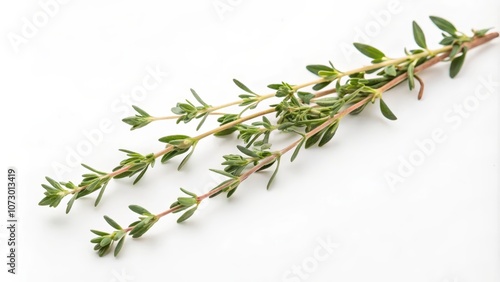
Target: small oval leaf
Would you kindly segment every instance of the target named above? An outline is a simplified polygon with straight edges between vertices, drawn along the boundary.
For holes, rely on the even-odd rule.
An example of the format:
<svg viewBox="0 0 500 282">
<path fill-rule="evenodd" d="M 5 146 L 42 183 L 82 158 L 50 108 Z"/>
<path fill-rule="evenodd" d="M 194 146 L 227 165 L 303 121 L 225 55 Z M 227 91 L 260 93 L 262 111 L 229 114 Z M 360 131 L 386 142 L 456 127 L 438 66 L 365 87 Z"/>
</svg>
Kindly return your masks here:
<svg viewBox="0 0 500 282">
<path fill-rule="evenodd" d="M 413 22 L 413 33 L 415 41 L 419 47 L 426 49 L 427 48 L 425 36 L 422 30 L 418 24 L 414 21 Z"/>
<path fill-rule="evenodd" d="M 293 162 L 297 156 L 301 148 L 305 142 L 306 139 L 304 137 L 298 144 L 295 149 L 291 157 L 291 160 L 289 161 Z"/>
<path fill-rule="evenodd" d="M 451 78 L 454 78 L 459 72 L 463 65 L 465 58 L 467 50 L 466 48 L 463 48 L 462 53 L 462 55 L 454 58 L 451 63 L 450 66 L 449 74 Z"/>
<path fill-rule="evenodd" d="M 415 85 L 414 77 L 414 73 L 415 63 L 418 61 L 414 61 L 414 63 L 411 63 L 408 65 L 407 72 L 409 87 L 410 90 L 414 89 Z"/>
<path fill-rule="evenodd" d="M 273 173 L 268 182 L 267 186 L 267 190 L 269 190 L 270 187 L 276 176 L 279 169 L 280 163 L 280 161 L 281 157 L 277 157 L 276 162 L 276 167 Z"/>
<path fill-rule="evenodd" d="M 376 48 L 369 45 L 364 44 L 360 43 L 353 43 L 354 47 L 359 51 L 366 56 L 376 60 L 381 59 L 385 58 L 385 54 Z"/>
<path fill-rule="evenodd" d="M 385 117 L 390 120 L 397 120 L 397 118 L 392 112 L 384 101 L 380 97 L 380 107 L 381 111 L 384 116 Z"/>
<path fill-rule="evenodd" d="M 330 67 L 323 65 L 309 65 L 305 67 L 308 70 L 312 73 L 316 75 L 319 75 L 319 72 L 322 71 L 334 71 L 334 69 Z"/>
</svg>

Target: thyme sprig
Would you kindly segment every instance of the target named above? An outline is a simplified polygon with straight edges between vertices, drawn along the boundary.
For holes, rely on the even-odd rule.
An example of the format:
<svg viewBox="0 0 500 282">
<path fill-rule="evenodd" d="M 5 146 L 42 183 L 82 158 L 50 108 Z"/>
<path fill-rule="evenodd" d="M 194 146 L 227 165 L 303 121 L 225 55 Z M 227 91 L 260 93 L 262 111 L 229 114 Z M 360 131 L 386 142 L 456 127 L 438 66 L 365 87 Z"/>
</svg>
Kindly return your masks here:
<svg viewBox="0 0 500 282">
<path fill-rule="evenodd" d="M 39 204 L 57 208 L 64 197 L 71 195 L 65 212 L 69 212 L 75 200 L 99 190 L 95 205 L 101 201 L 106 187 L 111 179 L 135 177 L 134 184 L 141 180 L 149 168 L 154 166 L 156 159 L 161 158 L 160 163 L 166 163 L 176 156 L 185 155 L 179 164 L 178 170 L 185 166 L 200 141 L 210 136 L 225 136 L 237 132 L 236 138 L 243 142 L 236 146 L 237 153 L 223 155 L 222 168 L 210 170 L 228 178 L 200 196 L 181 187 L 182 194 L 162 212 L 155 214 L 138 205 L 132 205 L 128 208 L 138 214 L 140 218 L 123 228 L 108 216 L 104 216 L 105 221 L 114 229 L 110 232 L 92 230 L 98 237 L 91 240 L 100 257 L 113 248 L 115 257 L 120 251 L 127 235 L 137 238 L 142 236 L 165 215 L 181 213 L 176 222 L 182 223 L 194 215 L 202 201 L 225 193 L 230 198 L 242 183 L 258 171 L 274 168 L 267 186 L 269 190 L 277 175 L 284 154 L 290 154 L 290 160 L 294 161 L 302 148 L 309 148 L 316 145 L 322 147 L 332 140 L 344 116 L 360 114 L 367 106 L 377 101 L 382 115 L 389 120 L 398 119 L 383 99 L 384 93 L 406 80 L 410 90 L 416 89 L 416 80 L 419 85 L 418 99 L 422 98 L 424 86 L 423 80 L 417 74 L 441 61 L 450 61 L 449 76 L 455 78 L 463 65 L 468 51 L 499 36 L 496 32 L 488 33 L 489 29 L 472 30 L 471 36 L 458 31 L 453 24 L 442 18 L 431 16 L 431 20 L 442 32 L 443 38 L 439 43 L 442 47 L 429 50 L 423 31 L 416 22 L 412 22 L 412 30 L 417 49 L 404 50 L 405 56 L 392 59 L 375 47 L 360 43 L 354 43 L 354 47 L 361 53 L 371 59 L 371 64 L 348 71 L 341 71 L 330 62 L 326 65 L 310 65 L 305 68 L 318 78 L 298 85 L 283 82 L 267 85 L 273 92 L 260 95 L 235 78 L 233 83 L 245 93 L 239 95 L 239 100 L 216 106 L 212 106 L 203 100 L 195 90 L 190 90 L 197 103 L 188 100 L 179 103 L 171 109 L 174 115 L 159 117 L 152 116 L 138 106 L 132 106 L 138 114 L 122 119 L 133 130 L 141 128 L 155 121 L 174 119 L 178 122 L 188 123 L 196 119 L 200 120 L 197 126 L 198 131 L 209 116 L 217 116 L 219 126 L 195 136 L 177 134 L 164 136 L 158 139 L 165 147 L 157 152 L 144 155 L 130 150 L 119 149 L 127 155 L 111 172 L 103 172 L 82 164 L 90 172 L 82 175 L 83 179 L 78 186 L 70 182 L 59 182 L 47 177 L 48 184 L 41 184 L 46 191 L 45 196 Z M 272 138 L 277 132 L 291 136 L 293 142 L 283 148 L 276 150 L 272 149 Z M 262 110 L 255 110 L 263 101 L 274 97 L 279 101 Z M 234 106 L 239 106 L 240 110 L 235 113 L 219 111 Z"/>
</svg>

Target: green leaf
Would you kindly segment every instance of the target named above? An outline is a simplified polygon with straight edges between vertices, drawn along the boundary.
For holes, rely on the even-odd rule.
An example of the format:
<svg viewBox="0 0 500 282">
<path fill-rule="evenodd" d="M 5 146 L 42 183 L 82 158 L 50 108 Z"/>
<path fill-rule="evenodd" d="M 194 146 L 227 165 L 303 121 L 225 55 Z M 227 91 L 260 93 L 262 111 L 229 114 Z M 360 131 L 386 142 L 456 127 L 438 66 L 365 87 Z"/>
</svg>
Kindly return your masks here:
<svg viewBox="0 0 500 282">
<path fill-rule="evenodd" d="M 137 221 L 136 221 L 130 224 L 129 227 L 133 227 L 140 223 L 142 221 L 139 220 Z"/>
<path fill-rule="evenodd" d="M 323 82 L 316 84 L 311 88 L 316 91 L 320 90 L 329 85 L 332 81 L 326 81 L 324 82 Z"/>
<path fill-rule="evenodd" d="M 321 132 L 319 132 L 315 134 L 314 135 L 309 137 L 306 141 L 305 146 L 306 149 L 309 148 L 318 142 L 321 136 Z"/>
<path fill-rule="evenodd" d="M 130 230 L 129 235 L 132 235 L 134 239 L 135 238 L 140 237 L 135 235 L 144 230 L 146 225 L 145 221 L 140 221 L 139 223 L 135 225 L 131 231 Z"/>
<path fill-rule="evenodd" d="M 188 161 L 192 155 L 194 151 L 195 147 L 193 146 L 191 150 L 184 158 L 179 165 L 177 169 L 178 169 L 179 172 L 185 165 Z"/>
<path fill-rule="evenodd" d="M 230 198 L 236 191 L 238 187 L 239 186 L 232 186 L 232 185 L 228 187 L 229 190 L 227 192 L 227 198 Z"/>
<path fill-rule="evenodd" d="M 380 109 L 382 113 L 384 116 L 385 117 L 390 120 L 396 120 L 397 118 L 392 112 L 387 105 L 383 100 L 384 99 L 380 98 Z"/>
<path fill-rule="evenodd" d="M 90 230 L 91 232 L 99 236 L 106 236 L 110 234 L 108 233 L 96 230 Z"/>
<path fill-rule="evenodd" d="M 52 192 L 59 191 L 51 186 L 45 184 L 41 184 L 41 185 L 46 191 L 50 192 L 54 193 Z"/>
<path fill-rule="evenodd" d="M 320 147 L 321 147 L 329 142 L 334 136 L 338 128 L 339 123 L 338 122 L 335 122 L 327 128 L 327 129 L 323 135 L 318 145 Z"/>
<path fill-rule="evenodd" d="M 303 92 L 299 91 L 297 92 L 297 96 L 301 99 L 303 103 L 308 104 L 309 104 L 311 99 L 315 97 L 315 95 L 311 93 L 307 92 Z"/>
<path fill-rule="evenodd" d="M 178 103 L 177 106 L 183 110 L 183 111 L 188 113 L 191 112 L 196 112 L 196 108 L 187 100 L 186 101 L 190 104 L 182 103 Z"/>
<path fill-rule="evenodd" d="M 409 87 L 410 90 L 414 89 L 415 85 L 414 76 L 414 71 L 415 65 L 417 61 L 414 61 L 408 65 L 407 72 L 408 77 Z"/>
<path fill-rule="evenodd" d="M 455 44 L 452 46 L 452 50 L 451 50 L 449 55 L 448 56 L 449 59 L 453 59 L 458 53 L 460 50 L 460 46 L 459 44 Z"/>
<path fill-rule="evenodd" d="M 109 246 L 104 246 L 106 247 L 101 247 L 101 249 L 99 249 L 98 253 L 99 257 L 103 257 L 110 249 Z"/>
<path fill-rule="evenodd" d="M 414 21 L 413 22 L 413 34 L 415 41 L 419 47 L 426 49 L 427 49 L 426 41 L 425 36 L 422 30 L 418 24 Z"/>
<path fill-rule="evenodd" d="M 66 213 L 67 214 L 69 213 L 75 200 L 78 196 L 78 193 L 80 192 L 78 192 L 74 194 L 67 204 Z"/>
<path fill-rule="evenodd" d="M 232 127 L 227 129 L 226 129 L 213 134 L 213 135 L 218 137 L 228 135 L 236 131 L 237 129 L 236 127 Z"/>
<path fill-rule="evenodd" d="M 323 98 L 322 98 L 315 100 L 315 102 L 317 105 L 327 107 L 332 106 L 340 101 L 338 97 L 325 97 Z"/>
<path fill-rule="evenodd" d="M 171 110 L 174 114 L 179 115 L 185 114 L 185 112 L 179 107 L 172 107 Z"/>
<path fill-rule="evenodd" d="M 98 174 L 102 175 L 106 175 L 107 173 L 97 170 L 83 163 L 81 165 L 85 168 Z"/>
<path fill-rule="evenodd" d="M 122 229 L 123 230 L 119 230 L 115 232 L 114 233 L 113 240 L 116 241 L 120 240 L 120 239 L 126 235 L 127 231 L 126 231 Z"/>
<path fill-rule="evenodd" d="M 261 145 L 261 149 L 264 150 L 270 149 L 272 146 L 273 145 L 269 143 L 265 143 Z"/>
<path fill-rule="evenodd" d="M 282 85 L 283 84 L 269 84 L 267 87 L 274 90 L 278 90 Z"/>
<path fill-rule="evenodd" d="M 190 197 L 178 197 L 177 202 L 181 205 L 185 207 L 187 207 L 191 206 L 195 204 L 197 204 L 197 202 L 196 198 Z"/>
<path fill-rule="evenodd" d="M 152 226 L 150 225 L 145 227 L 144 227 L 140 229 L 135 233 L 131 236 L 134 238 L 138 238 L 144 235 Z"/>
<path fill-rule="evenodd" d="M 165 163 L 169 160 L 178 155 L 180 155 L 188 151 L 190 149 L 188 148 L 184 149 L 176 149 L 169 152 L 162 156 L 161 163 Z"/>
<path fill-rule="evenodd" d="M 145 117 L 150 117 L 150 115 L 146 112 L 137 106 L 133 105 L 132 106 L 136 112 L 137 111 L 140 114 Z"/>
<path fill-rule="evenodd" d="M 206 107 L 209 107 L 209 105 L 203 101 L 199 95 L 198 95 L 194 89 L 190 89 L 190 90 L 192 94 L 199 103 Z"/>
<path fill-rule="evenodd" d="M 326 79 L 332 80 L 338 77 L 338 72 L 334 70 L 335 71 L 320 71 L 319 70 L 318 75 Z"/>
<path fill-rule="evenodd" d="M 440 29 L 450 34 L 451 35 L 455 35 L 455 34 L 457 30 L 453 24 L 452 24 L 448 21 L 442 18 L 434 16 L 430 16 L 431 21 Z"/>
<path fill-rule="evenodd" d="M 278 130 L 282 131 L 294 126 L 295 124 L 291 122 L 284 122 L 278 125 Z"/>
<path fill-rule="evenodd" d="M 198 131 L 202 126 L 206 120 L 209 115 L 208 111 L 207 113 L 203 114 L 203 117 L 199 123 L 196 128 L 196 131 Z"/>
<path fill-rule="evenodd" d="M 95 179 L 83 190 L 81 192 L 91 193 L 95 191 L 100 188 L 101 182 L 99 179 Z"/>
<path fill-rule="evenodd" d="M 63 189 L 60 184 L 56 181 L 49 177 L 45 177 L 46 179 L 54 188 L 62 191 Z"/>
<path fill-rule="evenodd" d="M 53 197 L 51 196 L 47 196 L 43 198 L 38 204 L 38 205 L 43 206 L 48 205 L 52 206 L 51 204 L 53 201 Z"/>
<path fill-rule="evenodd" d="M 235 178 L 235 176 L 227 172 L 221 170 L 213 169 L 209 169 L 209 170 L 225 176 L 227 177 L 234 178 Z"/>
<path fill-rule="evenodd" d="M 242 83 L 236 79 L 233 79 L 233 82 L 241 89 L 248 93 L 249 93 L 253 94 L 258 95 L 252 91 L 246 86 Z"/>
<path fill-rule="evenodd" d="M 485 28 L 487 29 L 473 30 L 472 30 L 474 34 L 474 36 L 481 37 L 485 35 L 486 35 L 487 32 L 493 28 Z"/>
<path fill-rule="evenodd" d="M 112 178 L 116 179 L 119 179 L 124 178 L 129 176 L 134 172 L 129 170 L 127 171 L 126 171 L 117 175 L 116 175 Z M 122 168 L 120 167 L 116 168 L 118 169 Z"/>
<path fill-rule="evenodd" d="M 192 216 L 195 212 L 197 209 L 197 207 L 195 207 L 191 209 L 182 214 L 181 217 L 178 218 L 177 223 L 180 223 L 186 220 Z"/>
<path fill-rule="evenodd" d="M 137 205 L 129 205 L 129 209 L 136 213 L 137 213 L 141 215 L 151 215 L 151 213 L 149 211 L 142 207 Z"/>
<path fill-rule="evenodd" d="M 122 237 L 115 248 L 114 253 L 115 258 L 118 255 L 122 248 L 126 237 L 124 237 L 126 236 Z"/>
<path fill-rule="evenodd" d="M 139 155 L 138 153 L 130 150 L 124 149 L 119 149 L 119 151 L 126 153 L 128 155 Z"/>
<path fill-rule="evenodd" d="M 108 245 L 112 242 L 112 239 L 109 237 L 104 237 L 99 244 L 100 244 L 101 247 L 104 247 Z"/>
<path fill-rule="evenodd" d="M 136 178 L 133 182 L 133 186 L 134 185 L 140 181 L 147 171 L 148 167 L 147 165 Z"/>
<path fill-rule="evenodd" d="M 295 149 L 291 157 L 291 162 L 293 162 L 297 156 L 306 139 L 304 137 L 298 144 Z"/>
<path fill-rule="evenodd" d="M 316 75 L 319 75 L 319 72 L 322 71 L 334 71 L 334 69 L 328 66 L 322 65 L 310 65 L 306 66 L 306 69 L 312 73 Z"/>
<path fill-rule="evenodd" d="M 187 139 L 190 138 L 189 136 L 185 135 L 168 135 L 170 136 L 166 136 L 159 139 L 160 142 L 166 143 L 170 143 L 171 141 Z"/>
<path fill-rule="evenodd" d="M 462 67 L 463 64 L 466 56 L 467 50 L 467 49 L 465 46 L 462 50 L 462 55 L 454 58 L 451 63 L 450 66 L 449 74 L 451 78 L 454 78 L 459 72 Z"/>
<path fill-rule="evenodd" d="M 451 45 L 455 40 L 455 38 L 451 37 L 445 37 L 438 43 L 441 45 Z"/>
<path fill-rule="evenodd" d="M 173 202 L 170 206 L 170 209 L 175 208 L 173 207 L 178 207 L 172 212 L 175 213 L 181 211 L 185 209 L 185 207 L 182 207 L 178 201 Z"/>
<path fill-rule="evenodd" d="M 98 196 L 95 201 L 94 206 L 97 206 L 100 202 L 104 193 L 105 189 L 107 186 L 108 182 L 105 182 L 100 190 L 99 194 L 98 195 Z"/>
<path fill-rule="evenodd" d="M 226 180 L 222 182 L 212 189 L 209 191 L 212 191 L 221 187 L 222 186 L 229 184 L 232 185 L 233 181 L 234 182 L 236 181 L 232 179 L 227 179 L 229 180 Z M 208 197 L 211 198 L 212 198 L 220 194 L 221 192 L 222 194 L 222 190 L 219 190 L 217 193 L 213 194 L 210 196 Z"/>
<path fill-rule="evenodd" d="M 188 191 L 185 189 L 184 188 L 180 188 L 181 191 L 186 194 L 193 197 L 197 197 L 197 195 L 195 193 Z"/>
<path fill-rule="evenodd" d="M 256 154 L 256 153 L 249 149 L 243 146 L 239 145 L 237 145 L 237 149 L 242 152 L 242 153 L 251 157 L 258 158 L 260 157 Z"/>
<path fill-rule="evenodd" d="M 124 229 L 118 224 L 118 223 L 109 217 L 105 215 L 104 214 L 104 218 L 107 223 L 114 228 L 118 230 Z"/>
<path fill-rule="evenodd" d="M 281 156 L 280 158 L 279 156 L 276 160 L 276 167 L 267 185 L 267 189 L 268 191 L 270 187 L 276 176 L 279 169 L 280 163 Z"/>
<path fill-rule="evenodd" d="M 385 54 L 379 50 L 372 46 L 360 43 L 353 43 L 354 47 L 359 51 L 366 56 L 371 58 L 377 60 L 383 59 L 385 56 Z"/>
<path fill-rule="evenodd" d="M 276 161 L 272 161 L 272 162 L 267 163 L 258 169 L 257 172 L 260 171 L 264 170 L 272 166 L 275 162 Z"/>
<path fill-rule="evenodd" d="M 394 65 L 390 65 L 385 68 L 384 69 L 385 74 L 389 75 L 390 76 L 396 76 L 397 74 L 396 69 Z"/>
</svg>

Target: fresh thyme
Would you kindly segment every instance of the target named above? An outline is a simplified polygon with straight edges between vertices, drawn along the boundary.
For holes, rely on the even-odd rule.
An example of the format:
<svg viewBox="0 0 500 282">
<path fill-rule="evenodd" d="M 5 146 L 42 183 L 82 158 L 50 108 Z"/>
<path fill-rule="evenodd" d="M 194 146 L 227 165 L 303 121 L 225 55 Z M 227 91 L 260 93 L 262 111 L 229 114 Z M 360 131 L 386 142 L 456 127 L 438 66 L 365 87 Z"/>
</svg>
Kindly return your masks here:
<svg viewBox="0 0 500 282">
<path fill-rule="evenodd" d="M 239 95 L 239 99 L 222 105 L 213 106 L 204 101 L 194 89 L 190 90 L 196 102 L 188 100 L 179 103 L 171 109 L 173 115 L 155 117 L 135 105 L 136 115 L 122 119 L 134 130 L 144 127 L 152 122 L 170 119 L 185 123 L 198 120 L 197 131 L 201 128 L 209 116 L 217 116 L 219 126 L 196 136 L 172 135 L 162 137 L 158 140 L 166 145 L 156 153 L 142 154 L 128 150 L 119 149 L 128 156 L 112 170 L 105 173 L 82 163 L 89 172 L 82 175 L 83 179 L 78 185 L 71 182 L 58 182 L 46 176 L 47 184 L 42 184 L 46 194 L 38 205 L 57 207 L 65 196 L 70 196 L 66 209 L 67 214 L 77 199 L 99 191 L 94 204 L 98 205 L 111 179 L 134 177 L 133 185 L 141 180 L 149 168 L 153 166 L 158 158 L 163 164 L 178 156 L 184 155 L 177 169 L 183 169 L 200 141 L 210 136 L 223 136 L 237 133 L 236 138 L 243 142 L 236 146 L 238 152 L 223 156 L 222 169 L 210 169 L 228 178 L 206 193 L 198 195 L 180 187 L 182 194 L 165 211 L 155 214 L 137 205 L 129 205 L 130 210 L 140 215 L 138 219 L 124 228 L 108 216 L 104 216 L 105 221 L 114 229 L 111 233 L 95 230 L 91 230 L 97 237 L 91 240 L 100 257 L 112 249 L 115 242 L 114 255 L 119 254 L 127 235 L 137 238 L 145 234 L 155 223 L 168 214 L 181 213 L 176 222 L 181 223 L 194 215 L 201 202 L 224 193 L 229 197 L 233 195 L 241 183 L 258 171 L 274 168 L 267 186 L 268 190 L 276 176 L 283 156 L 289 152 L 291 161 L 296 159 L 301 148 L 308 148 L 317 144 L 320 148 L 331 141 L 344 117 L 358 114 L 377 100 L 383 116 L 391 120 L 398 119 L 382 98 L 385 92 L 406 80 L 411 91 L 416 87 L 416 80 L 420 87 L 418 99 L 422 97 L 424 85 L 418 73 L 442 61 L 450 61 L 449 76 L 454 79 L 462 67 L 468 51 L 499 36 L 497 32 L 488 33 L 489 29 L 473 30 L 470 36 L 457 30 L 453 24 L 442 18 L 431 16 L 431 20 L 442 32 L 443 38 L 439 43 L 442 47 L 429 50 L 423 31 L 417 23 L 412 23 L 414 39 L 419 48 L 405 51 L 405 57 L 391 58 L 376 48 L 365 44 L 354 43 L 355 49 L 371 59 L 370 65 L 348 71 L 340 71 L 331 62 L 327 65 L 309 65 L 306 69 L 318 77 L 314 80 L 303 84 L 295 85 L 284 82 L 267 85 L 272 91 L 268 94 L 257 94 L 240 81 L 233 79 L 234 84 L 245 93 Z M 275 132 L 288 133 L 293 142 L 279 150 L 272 149 L 271 139 Z M 267 109 L 254 111 L 260 103 L 270 98 L 280 98 L 279 103 L 269 105 Z M 220 111 L 236 104 L 242 108 L 236 113 L 226 113 Z M 273 114 L 274 118 L 266 116 Z"/>
</svg>

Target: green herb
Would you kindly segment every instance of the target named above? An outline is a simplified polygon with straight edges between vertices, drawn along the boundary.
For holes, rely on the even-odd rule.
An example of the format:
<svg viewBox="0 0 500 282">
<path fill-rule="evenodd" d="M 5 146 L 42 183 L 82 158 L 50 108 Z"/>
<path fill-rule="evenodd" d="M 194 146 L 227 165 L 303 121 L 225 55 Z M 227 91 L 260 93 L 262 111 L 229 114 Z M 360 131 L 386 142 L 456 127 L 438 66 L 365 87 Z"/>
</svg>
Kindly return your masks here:
<svg viewBox="0 0 500 282">
<path fill-rule="evenodd" d="M 212 115 L 218 116 L 219 126 L 195 136 L 175 134 L 160 137 L 159 140 L 165 147 L 155 153 L 141 154 L 130 150 L 120 149 L 127 157 L 112 170 L 104 172 L 82 164 L 90 172 L 83 174 L 80 184 L 76 185 L 71 182 L 58 182 L 48 177 L 42 186 L 45 190 L 45 197 L 39 202 L 41 206 L 57 207 L 64 197 L 71 195 L 65 212 L 69 212 L 77 199 L 99 191 L 95 204 L 101 202 L 106 187 L 112 179 L 135 177 L 133 184 L 139 182 L 159 157 L 162 164 L 168 162 L 180 155 L 184 155 L 177 169 L 181 169 L 187 164 L 198 143 L 210 136 L 226 136 L 235 133 L 241 144 L 236 146 L 235 153 L 222 156 L 221 164 L 223 169 L 209 169 L 227 178 L 207 193 L 198 195 L 184 188 L 180 189 L 183 195 L 177 198 L 165 211 L 155 214 L 138 205 L 130 205 L 129 209 L 139 215 L 139 219 L 124 228 L 108 216 L 104 216 L 105 221 L 113 228 L 113 232 L 90 230 L 99 237 L 90 240 L 101 257 L 114 247 L 115 257 L 122 249 L 127 234 L 136 239 L 142 236 L 165 215 L 181 213 L 176 222 L 181 223 L 193 217 L 202 201 L 225 193 L 228 198 L 234 195 L 241 183 L 257 172 L 273 168 L 267 188 L 271 188 L 278 179 L 278 170 L 283 156 L 291 151 L 291 161 L 296 160 L 301 149 L 317 145 L 322 148 L 333 139 L 343 118 L 349 114 L 356 115 L 378 99 L 381 115 L 390 120 L 397 120 L 396 116 L 382 98 L 386 91 L 407 80 L 411 91 L 415 86 L 415 80 L 419 82 L 420 88 L 418 98 L 422 97 L 424 85 L 422 79 L 416 74 L 442 61 L 450 61 L 449 77 L 455 78 L 463 66 L 468 51 L 499 36 L 496 32 L 488 33 L 488 29 L 473 30 L 471 37 L 458 31 L 453 24 L 442 18 L 431 16 L 431 20 L 442 32 L 443 38 L 439 43 L 442 47 L 429 50 L 423 30 L 413 21 L 413 36 L 418 49 L 405 50 L 405 57 L 391 58 L 377 48 L 361 43 L 354 43 L 355 48 L 373 61 L 367 66 L 347 71 L 336 69 L 330 61 L 328 65 L 315 64 L 305 67 L 317 77 L 309 82 L 296 85 L 285 82 L 269 84 L 270 93 L 258 94 L 237 79 L 232 80 L 240 92 L 238 100 L 213 107 L 191 88 L 191 93 L 197 103 L 189 101 L 181 102 L 171 109 L 173 115 L 158 117 L 153 116 L 137 106 L 132 106 L 138 114 L 122 119 L 135 130 L 160 120 L 175 119 L 177 123 L 188 123 L 196 119 L 200 120 L 196 129 L 201 128 L 207 118 Z M 272 138 L 278 132 L 287 135 L 293 141 L 282 149 L 273 149 Z M 254 110 L 264 101 L 271 98 L 279 100 L 258 111 Z M 218 112 L 232 106 L 241 108 L 234 113 Z"/>
</svg>

